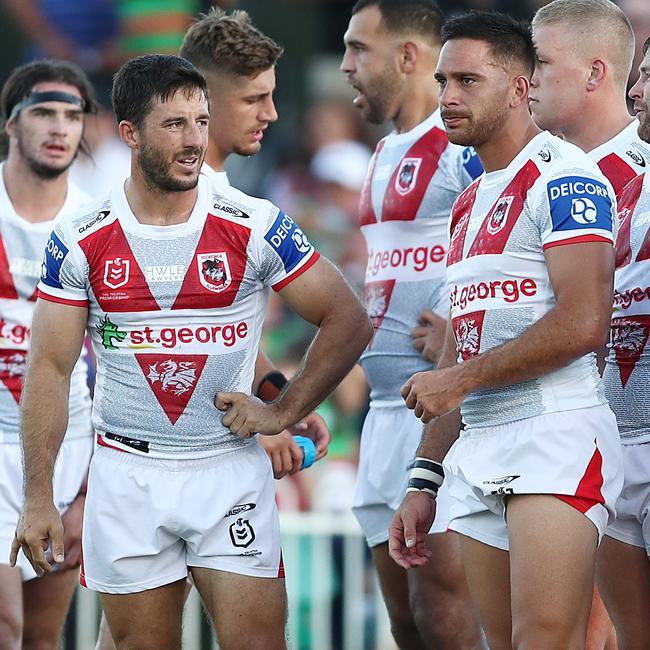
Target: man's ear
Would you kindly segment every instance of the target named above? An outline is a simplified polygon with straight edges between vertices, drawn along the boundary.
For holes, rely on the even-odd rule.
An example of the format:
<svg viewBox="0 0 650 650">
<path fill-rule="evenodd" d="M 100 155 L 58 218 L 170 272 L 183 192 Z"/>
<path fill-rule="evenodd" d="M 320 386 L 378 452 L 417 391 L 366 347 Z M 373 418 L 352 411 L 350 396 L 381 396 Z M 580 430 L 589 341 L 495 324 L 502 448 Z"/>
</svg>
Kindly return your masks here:
<svg viewBox="0 0 650 650">
<path fill-rule="evenodd" d="M 138 148 L 139 142 L 139 134 L 138 130 L 133 123 L 123 119 L 118 125 L 118 129 L 121 140 L 130 148 L 133 149 Z"/>
</svg>

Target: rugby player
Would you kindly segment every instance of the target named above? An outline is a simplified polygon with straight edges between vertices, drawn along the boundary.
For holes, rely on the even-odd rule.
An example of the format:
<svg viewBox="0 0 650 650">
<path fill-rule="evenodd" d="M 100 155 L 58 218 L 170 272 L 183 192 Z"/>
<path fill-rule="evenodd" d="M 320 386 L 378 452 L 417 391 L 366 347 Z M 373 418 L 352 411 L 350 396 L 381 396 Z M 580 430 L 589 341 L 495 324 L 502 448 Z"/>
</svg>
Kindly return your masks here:
<svg viewBox="0 0 650 650">
<path fill-rule="evenodd" d="M 286 599 L 271 467 L 253 434 L 274 435 L 309 414 L 353 366 L 372 332 L 361 303 L 331 264 L 319 256 L 292 219 L 267 201 L 251 198 L 234 189 L 214 186 L 200 171 L 208 141 L 209 111 L 205 78 L 188 62 L 177 57 L 150 55 L 127 62 L 114 78 L 113 102 L 121 137 L 132 152 L 131 176 L 125 184 L 74 217 L 59 221 L 48 243 L 32 335 L 32 356 L 23 399 L 23 449 L 25 472 L 25 503 L 12 552 L 12 561 L 22 545 L 39 574 L 53 571 L 41 548 L 51 542 L 54 562 L 63 561 L 65 552 L 48 483 L 66 419 L 65 396 L 70 368 L 88 327 L 99 362 L 93 415 L 98 444 L 91 464 L 84 520 L 82 584 L 99 592 L 116 648 L 179 648 L 186 577 L 189 570 L 213 622 L 221 648 L 285 648 Z M 250 395 L 266 293 L 270 286 L 319 329 L 299 371 L 275 402 L 267 404 Z"/>
<path fill-rule="evenodd" d="M 650 367 L 650 350 L 647 343 L 650 332 L 650 234 L 648 216 L 650 209 L 650 177 L 647 172 L 634 178 L 618 196 L 619 229 L 616 241 L 616 262 L 614 308 L 611 329 L 611 344 L 604 375 L 606 394 L 617 418 L 623 446 L 624 488 L 616 504 L 617 519 L 609 526 L 600 549 L 597 576 L 600 590 L 615 626 L 619 645 L 621 649 L 646 647 L 650 636 L 650 625 L 647 614 L 650 609 L 650 515 L 650 420 L 648 393 L 648 374 Z M 646 143 L 650 143 L 650 38 L 643 45 L 644 57 L 639 68 L 639 77 L 629 94 L 634 103 L 639 137 Z"/>
<path fill-rule="evenodd" d="M 80 555 L 80 538 L 86 476 L 93 445 L 90 421 L 90 399 L 84 361 L 80 360 L 74 365 L 69 394 L 69 420 L 62 428 L 63 439 L 53 478 L 46 486 L 62 519 L 68 554 L 58 571 L 39 578 L 23 554 L 18 557 L 14 567 L 9 567 L 9 554 L 22 506 L 22 471 L 19 438 L 19 403 L 26 369 L 32 319 L 43 254 L 55 218 L 74 212 L 90 199 L 83 192 L 68 181 L 68 170 L 80 148 L 85 114 L 94 110 L 93 89 L 84 73 L 75 65 L 63 62 L 39 61 L 15 69 L 1 90 L 0 107 L 8 149 L 6 160 L 0 166 L 0 403 L 2 471 L 0 477 L 0 646 L 7 649 L 59 647 L 63 626 L 77 580 Z"/>
<path fill-rule="evenodd" d="M 378 143 L 360 201 L 360 225 L 369 251 L 364 296 L 376 333 L 360 360 L 371 388 L 371 404 L 362 432 L 358 478 L 352 507 L 371 549 L 395 640 L 401 648 L 480 648 L 480 629 L 471 606 L 461 564 L 458 536 L 446 533 L 446 513 L 441 506 L 435 526 L 426 543 L 435 559 L 424 569 L 408 572 L 394 564 L 388 554 L 388 526 L 406 490 L 407 470 L 421 437 L 422 424 L 405 406 L 399 391 L 404 382 L 415 372 L 432 368 L 413 346 L 411 335 L 424 310 L 434 357 L 439 351 L 449 313 L 449 300 L 444 281 L 444 263 L 447 244 L 447 221 L 455 198 L 472 180 L 462 163 L 463 148 L 449 144 L 437 105 L 437 90 L 433 78 L 439 54 L 442 13 L 434 0 L 361 0 L 355 4 L 344 39 L 345 52 L 340 68 L 359 95 L 353 101 L 365 119 L 374 124 L 391 123 L 395 129 Z"/>
<path fill-rule="evenodd" d="M 433 517 L 434 495 L 445 476 L 451 498 L 450 528 L 460 533 L 465 571 L 490 647 L 583 648 L 591 605 L 598 542 L 612 516 L 622 482 L 621 455 L 615 418 L 606 403 L 593 352 L 607 340 L 612 301 L 614 192 L 598 167 L 581 149 L 537 128 L 528 109 L 529 82 L 535 62 L 529 26 L 500 13 L 470 12 L 449 21 L 443 29 L 443 45 L 436 74 L 443 121 L 450 141 L 475 147 L 486 173 L 459 196 L 452 211 L 447 269 L 452 312 L 439 369 L 414 375 L 401 390 L 406 402 L 428 424 L 409 483 L 409 491 L 391 526 L 391 555 L 403 567 L 419 566 L 429 560 L 423 539 Z M 461 413 L 466 428 L 459 433 Z"/>
<path fill-rule="evenodd" d="M 215 98 L 211 105 L 208 148 L 202 170 L 216 184 L 229 184 L 225 166 L 227 158 L 234 153 L 244 156 L 251 156 L 260 152 L 264 131 L 279 118 L 272 98 L 275 87 L 275 65 L 283 51 L 281 47 L 253 25 L 247 12 L 239 10 L 229 14 L 218 8 L 214 8 L 188 28 L 179 55 L 194 64 L 206 77 L 210 97 Z M 322 418 L 316 413 L 311 413 L 291 430 L 272 437 L 260 437 L 260 443 L 271 458 L 275 479 L 300 470 L 304 452 L 293 439 L 292 433 L 309 436 L 314 441 L 317 451 L 316 461 L 321 459 L 327 452 L 331 436 Z M 269 401 L 277 397 L 288 380 L 271 363 L 267 356 L 260 350 L 256 364 L 254 393 Z"/>
</svg>

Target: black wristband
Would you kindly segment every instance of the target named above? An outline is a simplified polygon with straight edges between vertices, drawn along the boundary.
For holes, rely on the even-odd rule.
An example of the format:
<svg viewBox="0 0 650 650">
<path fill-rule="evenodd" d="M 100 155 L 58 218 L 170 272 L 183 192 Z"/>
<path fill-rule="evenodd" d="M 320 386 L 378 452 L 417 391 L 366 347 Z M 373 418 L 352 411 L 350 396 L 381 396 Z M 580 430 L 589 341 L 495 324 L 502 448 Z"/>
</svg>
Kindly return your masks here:
<svg viewBox="0 0 650 650">
<path fill-rule="evenodd" d="M 289 380 L 279 370 L 273 370 L 266 374 L 259 383 L 256 396 L 266 402 L 270 402 L 276 399 L 288 382 Z"/>
</svg>

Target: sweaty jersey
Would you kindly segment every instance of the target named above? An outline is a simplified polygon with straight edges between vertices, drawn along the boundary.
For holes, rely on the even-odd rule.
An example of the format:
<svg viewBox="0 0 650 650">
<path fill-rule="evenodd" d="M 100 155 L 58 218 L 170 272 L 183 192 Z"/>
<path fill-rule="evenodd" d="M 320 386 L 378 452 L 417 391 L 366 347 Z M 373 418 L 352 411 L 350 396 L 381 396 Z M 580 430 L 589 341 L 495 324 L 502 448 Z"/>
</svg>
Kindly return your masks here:
<svg viewBox="0 0 650 650">
<path fill-rule="evenodd" d="M 650 149 L 647 143 L 641 140 L 638 134 L 638 121 L 634 120 L 618 134 L 613 138 L 589 152 L 589 156 L 597 163 L 600 169 L 610 182 L 617 196 L 628 183 L 638 175 L 644 173 L 650 166 Z"/>
<path fill-rule="evenodd" d="M 611 328 L 610 349 L 604 375 L 605 390 L 611 407 L 616 415 L 623 443 L 637 443 L 650 441 L 650 350 L 648 343 L 650 332 L 650 173 L 637 177 L 627 185 L 618 198 L 619 229 L 616 240 L 616 260 L 614 306 Z"/>
<path fill-rule="evenodd" d="M 169 226 L 143 225 L 132 213 L 122 187 L 115 188 L 103 203 L 58 223 L 48 243 L 44 273 L 39 286 L 41 298 L 89 308 L 88 328 L 98 362 L 93 418 L 99 444 L 154 457 L 202 457 L 250 444 L 228 431 L 212 401 L 219 391 L 250 393 L 269 286 L 278 291 L 315 264 L 318 254 L 292 219 L 267 201 L 251 198 L 233 188 L 213 185 L 202 175 L 194 209 L 186 222 Z"/>
<path fill-rule="evenodd" d="M 367 245 L 368 258 L 365 280 L 365 298 L 368 312 L 376 331 L 360 362 L 369 381 L 373 403 L 404 403 L 399 394 L 400 387 L 414 373 L 430 369 L 431 365 L 413 348 L 410 332 L 416 326 L 422 309 L 429 308 L 446 320 L 449 313 L 448 297 L 444 280 L 444 263 L 448 244 L 447 225 L 452 205 L 457 196 L 473 180 L 470 171 L 477 175 L 483 171 L 473 151 L 449 144 L 439 112 L 435 111 L 430 117 L 408 132 L 390 134 L 379 142 L 370 164 L 367 178 L 360 198 L 360 226 Z"/>
<path fill-rule="evenodd" d="M 53 226 L 53 220 L 31 223 L 17 214 L 9 197 L 2 177 L 4 164 L 0 164 L 0 430 L 0 442 L 19 443 L 19 402 L 26 370 L 32 319 L 37 295 L 37 286 L 41 271 L 44 249 Z M 87 368 L 84 360 L 80 358 L 71 376 L 69 407 L 69 422 L 66 439 L 82 437 L 91 435 L 89 415 L 90 399 L 87 383 Z M 70 182 L 63 206 L 57 216 L 63 216 L 77 210 L 90 199 Z"/>
<path fill-rule="evenodd" d="M 450 245 L 447 261 L 447 279 L 450 288 L 451 316 L 460 362 L 516 338 L 554 307 L 555 300 L 543 252 L 551 247 L 584 242 L 613 242 L 615 199 L 612 188 L 593 161 L 577 147 L 544 132 L 532 139 L 505 169 L 486 174 L 470 185 L 459 197 L 454 206 L 450 227 Z M 532 380 L 500 388 L 479 390 L 470 394 L 460 406 L 464 421 L 470 427 L 493 426 L 550 412 L 582 408 L 604 403 L 605 399 L 593 354 L 589 354 L 564 367 Z"/>
</svg>

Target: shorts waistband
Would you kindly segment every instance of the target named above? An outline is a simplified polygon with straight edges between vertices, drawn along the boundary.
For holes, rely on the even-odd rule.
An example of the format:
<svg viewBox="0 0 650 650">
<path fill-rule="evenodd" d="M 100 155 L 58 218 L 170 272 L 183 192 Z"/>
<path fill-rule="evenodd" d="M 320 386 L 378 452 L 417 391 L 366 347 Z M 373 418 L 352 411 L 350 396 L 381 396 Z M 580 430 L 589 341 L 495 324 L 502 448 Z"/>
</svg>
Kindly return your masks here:
<svg viewBox="0 0 650 650">
<path fill-rule="evenodd" d="M 132 453 L 95 444 L 95 456 L 104 458 L 123 465 L 157 468 L 166 471 L 186 471 L 190 469 L 199 469 L 216 466 L 228 461 L 233 455 L 242 456 L 259 454 L 259 444 L 253 440 L 241 447 L 223 450 L 209 456 L 197 458 L 183 458 L 175 459 L 151 457 L 141 454 Z"/>
</svg>

